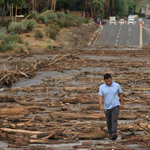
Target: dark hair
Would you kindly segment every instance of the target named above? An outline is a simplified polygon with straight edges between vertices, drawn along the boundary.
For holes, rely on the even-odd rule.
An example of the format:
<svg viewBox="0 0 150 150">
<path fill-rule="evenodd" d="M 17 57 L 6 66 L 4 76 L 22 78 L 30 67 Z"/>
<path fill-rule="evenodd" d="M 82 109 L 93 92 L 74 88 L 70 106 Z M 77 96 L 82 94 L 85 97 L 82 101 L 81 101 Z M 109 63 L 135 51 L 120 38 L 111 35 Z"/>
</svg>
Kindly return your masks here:
<svg viewBox="0 0 150 150">
<path fill-rule="evenodd" d="M 112 78 L 110 74 L 108 73 L 104 75 L 104 80 L 107 79 Z"/>
</svg>

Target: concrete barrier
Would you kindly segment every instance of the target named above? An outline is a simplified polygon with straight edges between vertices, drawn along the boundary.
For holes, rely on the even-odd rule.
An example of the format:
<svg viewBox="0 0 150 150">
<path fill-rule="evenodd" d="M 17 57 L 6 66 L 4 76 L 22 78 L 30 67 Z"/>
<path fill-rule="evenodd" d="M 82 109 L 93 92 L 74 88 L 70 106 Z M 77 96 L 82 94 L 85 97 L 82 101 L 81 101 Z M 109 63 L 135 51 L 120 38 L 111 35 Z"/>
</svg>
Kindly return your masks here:
<svg viewBox="0 0 150 150">
<path fill-rule="evenodd" d="M 129 16 L 128 19 L 128 25 L 131 24 L 133 24 L 134 26 L 135 20 L 134 22 L 134 17 L 133 16 Z"/>
<path fill-rule="evenodd" d="M 116 17 L 110 17 L 109 24 L 111 25 L 112 24 L 117 25 L 116 21 Z"/>
</svg>

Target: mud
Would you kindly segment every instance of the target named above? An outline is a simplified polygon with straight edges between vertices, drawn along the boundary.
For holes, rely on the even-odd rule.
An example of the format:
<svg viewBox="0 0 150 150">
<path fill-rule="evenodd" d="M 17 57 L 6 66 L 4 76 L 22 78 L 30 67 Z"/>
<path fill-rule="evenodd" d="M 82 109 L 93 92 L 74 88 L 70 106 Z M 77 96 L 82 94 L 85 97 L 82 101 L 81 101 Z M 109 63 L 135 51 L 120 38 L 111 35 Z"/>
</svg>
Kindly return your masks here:
<svg viewBox="0 0 150 150">
<path fill-rule="evenodd" d="M 142 49 L 135 47 L 106 47 L 91 46 L 84 48 L 70 49 L 61 49 L 58 51 L 48 51 L 32 52 L 29 54 L 13 55 L 13 58 L 8 60 L 9 56 L 1 56 L 1 68 L 5 73 L 13 71 L 16 68 L 20 70 L 28 76 L 23 75 L 13 74 L 13 77 L 17 77 L 17 80 L 13 80 L 12 84 L 8 86 L 5 82 L 1 82 L 0 95 L 0 149 L 19 149 L 28 150 L 69 149 L 137 149 L 149 149 L 150 131 L 150 74 L 150 61 L 149 56 L 150 52 L 150 48 L 146 47 Z M 104 113 L 99 109 L 98 98 L 98 93 L 99 87 L 103 82 L 103 75 L 107 72 L 111 73 L 114 81 L 120 84 L 124 94 L 125 108 L 120 111 L 118 122 L 118 138 L 116 141 L 112 141 L 107 138 L 108 132 L 107 134 L 106 119 Z"/>
</svg>

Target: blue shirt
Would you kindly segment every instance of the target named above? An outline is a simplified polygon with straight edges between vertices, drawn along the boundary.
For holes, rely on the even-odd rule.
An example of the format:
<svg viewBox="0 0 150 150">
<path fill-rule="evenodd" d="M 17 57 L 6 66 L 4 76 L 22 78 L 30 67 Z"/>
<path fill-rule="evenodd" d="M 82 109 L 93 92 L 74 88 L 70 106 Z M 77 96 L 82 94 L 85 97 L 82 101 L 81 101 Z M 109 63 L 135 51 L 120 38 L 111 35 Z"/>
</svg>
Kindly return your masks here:
<svg viewBox="0 0 150 150">
<path fill-rule="evenodd" d="M 99 88 L 99 95 L 102 95 L 103 96 L 104 108 L 105 109 L 109 109 L 113 108 L 118 105 L 120 106 L 119 97 L 118 98 L 118 93 L 122 93 L 122 91 L 119 84 L 114 82 L 113 81 L 111 86 L 107 86 L 106 83 L 102 84 Z"/>
</svg>

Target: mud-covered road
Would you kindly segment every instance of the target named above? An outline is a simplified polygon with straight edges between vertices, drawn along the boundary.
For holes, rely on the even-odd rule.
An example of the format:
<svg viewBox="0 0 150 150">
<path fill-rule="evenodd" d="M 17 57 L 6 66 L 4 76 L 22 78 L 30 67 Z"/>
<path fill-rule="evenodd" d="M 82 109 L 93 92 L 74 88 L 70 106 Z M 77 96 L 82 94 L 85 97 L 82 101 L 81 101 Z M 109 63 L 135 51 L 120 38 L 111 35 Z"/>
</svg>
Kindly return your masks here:
<svg viewBox="0 0 150 150">
<path fill-rule="evenodd" d="M 0 64 L 5 73 L 10 72 L 13 77 L 13 84 L 7 88 L 6 83 L 12 80 L 7 78 L 1 78 L 0 101 L 0 149 L 38 150 L 53 149 L 134 149 L 138 150 L 149 149 L 150 133 L 150 59 L 150 48 L 146 47 L 141 50 L 136 47 L 91 47 L 69 50 L 64 50 L 33 53 L 26 55 L 14 56 L 10 59 L 6 56 L 1 57 Z M 98 92 L 100 84 L 104 83 L 103 78 L 104 73 L 111 73 L 114 81 L 120 84 L 123 91 L 125 104 L 125 109 L 120 111 L 118 126 L 118 139 L 115 141 L 110 141 L 107 137 L 106 119 L 104 113 L 99 109 L 98 98 Z M 16 68 L 22 72 L 12 74 L 16 71 Z M 14 76 L 17 78 L 15 83 Z"/>
</svg>

